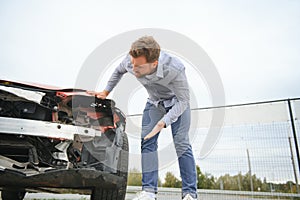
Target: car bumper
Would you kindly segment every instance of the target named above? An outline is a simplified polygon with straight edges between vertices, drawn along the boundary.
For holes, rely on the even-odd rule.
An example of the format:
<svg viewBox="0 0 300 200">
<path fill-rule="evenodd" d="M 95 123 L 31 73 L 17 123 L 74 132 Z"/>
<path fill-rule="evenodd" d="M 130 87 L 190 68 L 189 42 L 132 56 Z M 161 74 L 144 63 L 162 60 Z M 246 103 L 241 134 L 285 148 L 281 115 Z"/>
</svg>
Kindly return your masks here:
<svg viewBox="0 0 300 200">
<path fill-rule="evenodd" d="M 9 169 L 0 169 L 0 187 L 8 187 L 15 188 L 13 187 L 22 188 L 30 188 L 34 189 L 43 188 L 62 188 L 85 189 L 101 188 L 105 189 L 114 188 L 119 188 L 123 185 L 126 180 L 122 177 L 116 175 L 103 172 L 92 169 L 65 169 L 53 170 L 45 172 L 38 174 L 28 176 L 21 172 Z"/>
</svg>

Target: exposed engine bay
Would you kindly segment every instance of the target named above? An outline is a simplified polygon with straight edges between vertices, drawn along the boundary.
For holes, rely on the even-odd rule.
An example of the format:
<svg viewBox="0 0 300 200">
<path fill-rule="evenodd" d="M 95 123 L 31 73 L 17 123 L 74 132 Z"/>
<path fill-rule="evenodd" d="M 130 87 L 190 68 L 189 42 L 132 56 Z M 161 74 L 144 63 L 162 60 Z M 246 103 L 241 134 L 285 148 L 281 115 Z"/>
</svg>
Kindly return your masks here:
<svg viewBox="0 0 300 200">
<path fill-rule="evenodd" d="M 42 87 L 6 81 L 0 81 L 0 170 L 13 170 L 28 176 L 49 172 L 52 170 L 65 169 L 86 169 L 86 168 L 119 175 L 127 178 L 128 156 L 128 143 L 125 128 L 126 121 L 125 116 L 120 109 L 116 108 L 113 100 L 107 99 L 103 100 L 87 94 L 85 90 L 75 89 L 50 89 Z M 126 161 L 122 163 L 120 159 L 125 159 Z"/>
</svg>

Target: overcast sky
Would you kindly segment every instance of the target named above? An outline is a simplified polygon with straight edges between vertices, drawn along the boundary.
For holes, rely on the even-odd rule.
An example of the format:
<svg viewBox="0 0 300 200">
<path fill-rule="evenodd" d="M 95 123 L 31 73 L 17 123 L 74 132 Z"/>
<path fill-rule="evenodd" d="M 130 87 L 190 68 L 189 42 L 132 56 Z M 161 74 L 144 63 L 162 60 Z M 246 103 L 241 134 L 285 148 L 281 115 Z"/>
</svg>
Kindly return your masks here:
<svg viewBox="0 0 300 200">
<path fill-rule="evenodd" d="M 83 63 L 93 50 L 110 38 L 124 32 L 142 28 L 159 28 L 171 30 L 184 35 L 194 41 L 205 50 L 214 63 L 222 79 L 225 90 L 226 104 L 230 104 L 287 98 L 300 97 L 299 79 L 300 75 L 300 0 L 294 0 L 214 0 L 210 1 L 196 0 L 179 1 L 175 0 L 151 1 L 112 1 L 47 0 L 26 0 L 22 1 L 14 0 L 0 0 L 0 78 L 42 83 L 64 87 L 72 87 Z"/>
<path fill-rule="evenodd" d="M 0 0 L 0 79 L 5 79 L 41 83 L 64 87 L 73 87 L 81 67 L 90 54 L 104 42 L 115 36 L 131 30 L 146 28 L 157 28 L 166 29 L 177 32 L 186 36 L 202 47 L 214 63 L 221 77 L 225 90 L 226 104 L 232 104 L 300 97 L 300 89 L 299 85 L 300 71 L 300 0 L 185 0 L 155 0 L 151 1 L 131 0 L 123 1 L 111 0 L 107 1 L 89 0 Z M 132 107 L 133 113 L 142 112 L 141 108 L 133 101 L 127 107 Z M 196 94 L 200 101 L 199 107 L 205 106 L 202 100 L 208 97 L 206 93 Z M 141 91 L 134 96 L 146 95 Z M 197 84 L 191 87 L 199 87 Z M 99 86 L 99 90 L 105 87 Z M 131 146 L 135 144 L 131 140 Z M 137 142 L 137 146 L 141 143 Z"/>
</svg>

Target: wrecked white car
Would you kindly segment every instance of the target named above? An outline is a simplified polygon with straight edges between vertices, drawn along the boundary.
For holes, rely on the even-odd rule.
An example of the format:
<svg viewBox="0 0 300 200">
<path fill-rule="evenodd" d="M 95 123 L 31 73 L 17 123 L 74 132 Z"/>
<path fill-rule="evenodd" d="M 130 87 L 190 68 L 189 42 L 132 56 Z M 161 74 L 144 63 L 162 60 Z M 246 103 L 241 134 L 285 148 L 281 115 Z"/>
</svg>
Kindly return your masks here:
<svg viewBox="0 0 300 200">
<path fill-rule="evenodd" d="M 103 100 L 87 94 L 85 90 L 77 89 L 59 89 L 14 82 L 10 81 L 0 80 L 0 185 L 2 200 L 16 200 L 23 199 L 26 192 L 31 191 L 55 192 L 78 191 L 91 194 L 91 199 L 123 200 L 126 194 L 128 163 L 128 140 L 125 131 L 126 120 L 125 116 L 115 105 L 114 101 L 107 99 Z"/>
</svg>

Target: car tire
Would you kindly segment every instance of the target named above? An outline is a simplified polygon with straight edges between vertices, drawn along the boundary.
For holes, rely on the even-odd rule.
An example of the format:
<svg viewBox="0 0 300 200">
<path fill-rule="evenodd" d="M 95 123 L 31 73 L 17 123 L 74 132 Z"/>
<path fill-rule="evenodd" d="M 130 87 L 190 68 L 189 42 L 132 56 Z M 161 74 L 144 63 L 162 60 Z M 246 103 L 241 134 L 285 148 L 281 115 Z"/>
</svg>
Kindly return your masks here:
<svg viewBox="0 0 300 200">
<path fill-rule="evenodd" d="M 19 190 L 11 190 L 3 189 L 5 190 L 1 191 L 1 196 L 2 200 L 23 200 L 26 193 L 25 191 Z"/>
<path fill-rule="evenodd" d="M 125 199 L 127 183 L 128 169 L 128 153 L 129 149 L 128 140 L 126 133 L 124 133 L 123 136 L 123 142 L 122 149 L 120 153 L 120 157 L 118 162 L 118 166 L 117 175 L 124 178 L 124 182 L 123 182 L 121 187 L 120 188 L 112 189 L 94 188 L 93 192 L 92 190 L 91 200 L 104 200 L 102 199 L 109 200 L 123 200 Z"/>
<path fill-rule="evenodd" d="M 125 199 L 127 184 L 128 172 L 129 154 L 129 149 L 128 138 L 126 134 L 127 133 L 124 133 L 123 138 L 123 143 L 122 150 L 120 153 L 120 159 L 118 163 L 118 170 L 117 172 L 118 176 L 123 177 L 124 179 L 123 185 L 121 187 L 118 191 L 118 199 Z"/>
</svg>

